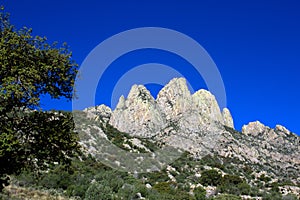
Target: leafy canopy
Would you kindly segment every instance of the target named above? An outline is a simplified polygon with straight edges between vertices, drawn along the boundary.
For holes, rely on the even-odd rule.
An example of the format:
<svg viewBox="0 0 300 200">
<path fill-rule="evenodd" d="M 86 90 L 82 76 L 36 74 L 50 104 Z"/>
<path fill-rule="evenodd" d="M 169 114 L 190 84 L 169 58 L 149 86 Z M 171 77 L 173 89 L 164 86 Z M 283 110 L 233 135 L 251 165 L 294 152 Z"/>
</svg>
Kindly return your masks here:
<svg viewBox="0 0 300 200">
<path fill-rule="evenodd" d="M 65 163 L 69 163 L 71 157 L 76 155 L 79 151 L 78 138 L 74 131 L 74 124 L 70 113 L 57 111 L 53 112 L 43 112 L 40 107 L 40 99 L 41 95 L 49 94 L 53 98 L 58 99 L 62 97 L 71 100 L 73 95 L 74 80 L 77 72 L 77 64 L 70 59 L 72 55 L 65 43 L 62 48 L 57 48 L 55 43 L 51 45 L 47 43 L 47 39 L 37 36 L 33 37 L 31 29 L 23 28 L 18 30 L 10 24 L 8 14 L 3 11 L 0 15 L 0 166 L 0 192 L 3 188 L 3 185 L 7 185 L 9 179 L 7 175 L 18 173 L 22 169 L 26 167 L 37 169 L 45 169 L 54 162 Z"/>
</svg>

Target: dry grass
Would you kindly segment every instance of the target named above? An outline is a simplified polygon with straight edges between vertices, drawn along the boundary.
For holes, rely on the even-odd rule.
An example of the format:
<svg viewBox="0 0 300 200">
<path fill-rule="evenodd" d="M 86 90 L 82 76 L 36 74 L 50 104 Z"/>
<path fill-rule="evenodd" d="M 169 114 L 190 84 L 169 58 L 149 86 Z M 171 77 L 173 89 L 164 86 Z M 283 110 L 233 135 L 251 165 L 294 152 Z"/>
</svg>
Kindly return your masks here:
<svg viewBox="0 0 300 200">
<path fill-rule="evenodd" d="M 53 191 L 43 191 L 35 189 L 22 187 L 11 185 L 7 187 L 6 187 L 4 193 L 5 191 L 5 195 L 2 199 L 18 200 L 71 200 L 70 198 L 66 197 L 65 197 L 57 192 Z M 1 195 L 0 198 L 1 199 Z"/>
</svg>

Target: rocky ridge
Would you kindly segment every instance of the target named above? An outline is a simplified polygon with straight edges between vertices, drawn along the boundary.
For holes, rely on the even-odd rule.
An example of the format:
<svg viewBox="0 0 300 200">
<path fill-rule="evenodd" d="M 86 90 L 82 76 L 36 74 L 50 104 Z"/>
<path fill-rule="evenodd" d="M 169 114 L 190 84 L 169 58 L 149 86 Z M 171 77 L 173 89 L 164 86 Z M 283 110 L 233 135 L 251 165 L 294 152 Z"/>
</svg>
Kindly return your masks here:
<svg viewBox="0 0 300 200">
<path fill-rule="evenodd" d="M 236 167 L 241 168 L 250 166 L 258 172 L 265 172 L 269 177 L 286 178 L 294 184 L 298 184 L 300 180 L 298 173 L 300 170 L 300 156 L 299 137 L 281 125 L 277 125 L 274 129 L 266 126 L 260 122 L 251 122 L 243 127 L 241 132 L 235 130 L 233 120 L 229 109 L 225 108 L 221 111 L 215 98 L 211 93 L 205 90 L 200 90 L 191 95 L 187 87 L 185 79 L 181 78 L 177 78 L 170 81 L 159 93 L 156 99 L 153 98 L 148 90 L 142 85 L 134 85 L 130 91 L 127 97 L 121 96 L 117 106 L 113 111 L 108 107 L 104 105 L 88 108 L 84 112 L 93 119 L 98 120 L 105 126 L 105 124 L 117 128 L 119 131 L 127 133 L 134 138 L 135 143 L 140 143 L 141 139 L 151 140 L 161 146 L 168 145 L 185 150 L 190 153 L 196 158 L 200 158 L 208 154 L 216 155 L 226 159 L 236 160 Z"/>
</svg>

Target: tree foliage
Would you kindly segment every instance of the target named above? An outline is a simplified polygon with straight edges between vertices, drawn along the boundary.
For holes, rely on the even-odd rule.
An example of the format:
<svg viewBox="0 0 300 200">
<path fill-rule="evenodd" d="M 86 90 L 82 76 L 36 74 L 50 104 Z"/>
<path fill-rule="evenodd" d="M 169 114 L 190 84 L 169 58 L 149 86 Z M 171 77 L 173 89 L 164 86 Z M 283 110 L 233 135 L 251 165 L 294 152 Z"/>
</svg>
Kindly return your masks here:
<svg viewBox="0 0 300 200">
<path fill-rule="evenodd" d="M 210 185 L 212 186 L 216 186 L 220 184 L 222 176 L 219 172 L 213 169 L 209 170 L 206 170 L 201 173 L 201 176 L 199 181 L 202 185 L 206 186 Z"/>
<path fill-rule="evenodd" d="M 74 81 L 77 71 L 77 64 L 71 60 L 71 53 L 66 45 L 57 49 L 55 44 L 51 45 L 47 43 L 47 39 L 37 36 L 33 38 L 31 29 L 23 28 L 18 30 L 9 23 L 9 15 L 3 11 L 0 15 L 0 120 L 0 192 L 3 188 L 3 184 L 8 184 L 8 175 L 19 172 L 23 167 L 45 168 L 55 161 L 65 163 L 69 162 L 70 158 L 78 152 L 79 147 L 77 142 L 78 138 L 74 131 L 74 125 L 71 113 L 61 112 L 43 112 L 40 108 L 40 96 L 46 94 L 57 99 L 63 97 L 70 100 L 73 95 L 73 89 Z"/>
</svg>

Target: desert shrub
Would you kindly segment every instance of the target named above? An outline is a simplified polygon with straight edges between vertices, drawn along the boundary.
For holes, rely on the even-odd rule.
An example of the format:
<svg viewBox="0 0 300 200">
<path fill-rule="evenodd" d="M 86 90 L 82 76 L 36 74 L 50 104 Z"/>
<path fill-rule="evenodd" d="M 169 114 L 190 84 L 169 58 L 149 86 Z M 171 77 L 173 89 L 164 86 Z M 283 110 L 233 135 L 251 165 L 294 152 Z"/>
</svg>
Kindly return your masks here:
<svg viewBox="0 0 300 200">
<path fill-rule="evenodd" d="M 296 200 L 299 198 L 294 194 L 288 194 L 284 196 L 281 198 L 284 200 Z"/>
<path fill-rule="evenodd" d="M 249 194 L 251 190 L 251 187 L 243 180 L 238 176 L 234 175 L 226 175 L 221 179 L 221 183 L 218 187 L 222 193 L 227 193 L 231 194 L 240 195 L 242 194 L 245 195 Z"/>
<path fill-rule="evenodd" d="M 124 199 L 133 199 L 136 195 L 137 191 L 135 186 L 130 184 L 127 184 L 127 183 L 123 185 L 119 190 L 117 194 L 118 197 Z"/>
<path fill-rule="evenodd" d="M 113 192 L 110 187 L 103 185 L 99 183 L 95 182 L 96 183 L 91 184 L 87 190 L 85 194 L 85 196 L 84 200 L 109 200 L 113 199 Z"/>
<path fill-rule="evenodd" d="M 157 182 L 165 182 L 169 180 L 169 178 L 166 172 L 164 171 L 166 170 L 163 170 L 158 172 L 146 173 L 142 175 L 148 178 L 150 183 L 153 184 L 155 184 Z"/>
<path fill-rule="evenodd" d="M 243 182 L 237 185 L 238 190 L 239 188 L 239 193 L 243 195 L 247 195 L 251 193 L 251 186 L 245 182 Z"/>
<path fill-rule="evenodd" d="M 224 169 L 224 166 L 219 158 L 216 157 L 218 156 L 215 156 L 207 155 L 203 157 L 200 161 L 201 164 L 204 165 L 205 165 L 221 169 Z"/>
<path fill-rule="evenodd" d="M 264 174 L 263 174 L 259 177 L 259 181 L 260 180 L 264 182 L 267 183 L 272 180 L 271 179 L 271 178 L 267 176 Z"/>
<path fill-rule="evenodd" d="M 96 175 L 95 175 L 94 179 L 98 182 L 103 185 L 109 186 L 112 190 L 114 192 L 118 192 L 119 189 L 124 185 L 124 181 L 121 173 L 117 173 L 119 172 L 112 170 L 109 170 L 105 171 L 101 171 Z"/>
<path fill-rule="evenodd" d="M 215 200 L 242 200 L 242 198 L 238 196 L 230 194 L 221 194 L 223 195 L 218 195 L 218 196 L 213 199 Z"/>
<path fill-rule="evenodd" d="M 168 182 L 162 182 L 155 184 L 153 187 L 153 189 L 157 190 L 160 193 L 165 193 L 172 194 L 174 191 L 174 185 L 173 187 L 172 183 Z"/>
<path fill-rule="evenodd" d="M 218 171 L 214 170 L 206 170 L 202 172 L 199 181 L 202 185 L 207 186 L 209 185 L 216 186 L 220 184 L 222 176 Z"/>
<path fill-rule="evenodd" d="M 263 200 L 282 200 L 282 196 L 281 194 L 277 192 L 272 191 L 268 193 L 264 193 L 262 197 Z"/>
<path fill-rule="evenodd" d="M 196 187 L 198 188 L 195 188 L 193 192 L 196 200 L 205 200 L 206 198 L 206 191 L 205 189 L 201 187 Z"/>
</svg>

